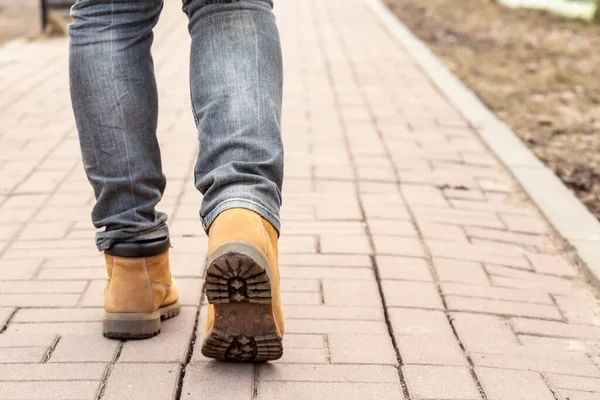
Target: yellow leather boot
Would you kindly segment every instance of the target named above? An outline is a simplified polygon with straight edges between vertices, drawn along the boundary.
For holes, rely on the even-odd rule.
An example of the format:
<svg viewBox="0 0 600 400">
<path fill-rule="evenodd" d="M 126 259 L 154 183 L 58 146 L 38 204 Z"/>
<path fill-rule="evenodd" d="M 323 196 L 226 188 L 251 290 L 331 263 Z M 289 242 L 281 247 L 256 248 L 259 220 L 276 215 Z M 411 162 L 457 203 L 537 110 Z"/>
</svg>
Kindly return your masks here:
<svg viewBox="0 0 600 400">
<path fill-rule="evenodd" d="M 103 333 L 105 337 L 119 339 L 140 339 L 152 337 L 160 333 L 161 321 L 178 315 L 180 311 L 179 296 L 177 288 L 171 276 L 168 251 L 169 244 L 168 238 L 161 241 L 141 244 L 137 243 L 118 243 L 105 252 L 105 256 L 108 279 L 105 289 L 105 315 L 103 321 Z"/>
<path fill-rule="evenodd" d="M 283 353 L 282 342 L 284 323 L 280 293 L 280 280 L 278 268 L 278 257 L 277 232 L 273 226 L 258 214 L 246 209 L 236 208 L 223 211 L 212 224 L 209 231 L 208 258 L 205 280 L 206 293 L 209 304 L 207 321 L 204 328 L 205 338 L 202 347 L 202 355 L 220 360 L 243 361 L 263 361 L 280 359 Z"/>
</svg>

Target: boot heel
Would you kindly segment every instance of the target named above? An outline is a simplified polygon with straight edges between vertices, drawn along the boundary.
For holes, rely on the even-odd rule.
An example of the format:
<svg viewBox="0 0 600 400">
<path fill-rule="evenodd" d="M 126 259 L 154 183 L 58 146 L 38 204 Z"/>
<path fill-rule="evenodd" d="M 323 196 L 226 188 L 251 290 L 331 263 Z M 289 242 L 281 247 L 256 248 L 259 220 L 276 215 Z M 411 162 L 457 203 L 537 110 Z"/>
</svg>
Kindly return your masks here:
<svg viewBox="0 0 600 400">
<path fill-rule="evenodd" d="M 258 333 L 247 332 L 243 333 L 237 332 L 232 334 L 216 328 L 212 330 L 203 343 L 202 348 L 202 354 L 207 357 L 223 361 L 248 362 L 260 362 L 276 360 L 282 358 L 283 352 L 282 339 L 275 329 Z"/>
</svg>

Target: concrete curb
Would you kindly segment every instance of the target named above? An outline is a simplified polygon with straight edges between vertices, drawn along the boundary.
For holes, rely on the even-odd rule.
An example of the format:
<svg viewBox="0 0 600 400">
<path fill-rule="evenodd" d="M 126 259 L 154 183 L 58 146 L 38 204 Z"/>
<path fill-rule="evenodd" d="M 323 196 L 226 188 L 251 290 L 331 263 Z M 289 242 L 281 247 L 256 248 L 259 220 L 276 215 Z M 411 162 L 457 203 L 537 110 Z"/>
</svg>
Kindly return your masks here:
<svg viewBox="0 0 600 400">
<path fill-rule="evenodd" d="M 489 148 L 512 174 L 547 219 L 564 239 L 575 248 L 580 259 L 583 270 L 596 287 L 600 287 L 600 223 L 548 167 L 543 164 L 521 141 L 508 125 L 502 122 L 455 76 L 442 64 L 426 45 L 413 35 L 380 0 L 364 0 L 369 7 L 389 31 L 391 35 L 399 41 L 438 89 L 472 126 Z"/>
</svg>

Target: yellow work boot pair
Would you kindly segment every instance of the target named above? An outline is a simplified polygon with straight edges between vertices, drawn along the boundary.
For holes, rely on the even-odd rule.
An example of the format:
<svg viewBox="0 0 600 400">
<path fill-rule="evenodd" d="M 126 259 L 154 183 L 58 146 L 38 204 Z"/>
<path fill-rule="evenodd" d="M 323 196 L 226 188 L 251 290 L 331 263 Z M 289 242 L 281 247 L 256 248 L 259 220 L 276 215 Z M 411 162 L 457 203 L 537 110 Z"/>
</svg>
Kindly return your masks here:
<svg viewBox="0 0 600 400">
<path fill-rule="evenodd" d="M 259 215 L 249 210 L 237 208 L 223 211 L 212 224 L 209 231 L 208 257 L 205 284 L 207 299 L 209 304 L 202 352 L 205 356 L 221 360 L 244 361 L 263 361 L 279 359 L 282 355 L 282 338 L 284 331 L 284 324 L 280 293 L 280 280 L 278 266 L 277 230 Z M 105 293 L 105 306 L 104 333 L 106 337 L 121 338 L 139 338 L 150 337 L 160 332 L 160 320 L 177 315 L 180 309 L 177 289 L 169 273 L 168 247 L 163 253 L 150 257 L 127 257 L 106 254 L 107 267 L 109 278 Z"/>
</svg>

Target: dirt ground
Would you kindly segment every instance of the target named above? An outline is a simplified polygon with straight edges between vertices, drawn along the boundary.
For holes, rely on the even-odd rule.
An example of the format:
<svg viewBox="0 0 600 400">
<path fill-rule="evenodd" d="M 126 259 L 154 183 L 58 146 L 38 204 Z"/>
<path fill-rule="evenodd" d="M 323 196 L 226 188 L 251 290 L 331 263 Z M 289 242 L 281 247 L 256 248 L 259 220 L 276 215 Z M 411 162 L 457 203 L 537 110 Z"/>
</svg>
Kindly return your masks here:
<svg viewBox="0 0 600 400">
<path fill-rule="evenodd" d="M 600 26 L 563 18 L 541 11 L 508 9 L 487 0 L 385 0 L 388 5 L 407 26 L 436 53 L 455 74 L 459 77 L 502 119 L 510 125 L 521 138 L 577 195 L 600 220 Z"/>
<path fill-rule="evenodd" d="M 13 39 L 30 36 L 39 32 L 40 28 L 40 17 L 39 0 L 0 0 L 0 45 Z"/>
</svg>

